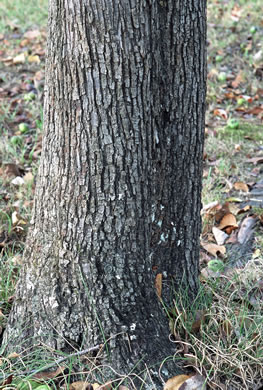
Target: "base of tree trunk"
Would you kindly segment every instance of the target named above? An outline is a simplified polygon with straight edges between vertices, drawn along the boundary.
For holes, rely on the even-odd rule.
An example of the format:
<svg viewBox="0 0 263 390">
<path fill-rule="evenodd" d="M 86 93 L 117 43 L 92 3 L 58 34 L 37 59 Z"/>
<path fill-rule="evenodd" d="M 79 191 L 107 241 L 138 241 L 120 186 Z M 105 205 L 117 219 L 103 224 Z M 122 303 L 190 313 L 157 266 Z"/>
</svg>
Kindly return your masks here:
<svg viewBox="0 0 263 390">
<path fill-rule="evenodd" d="M 149 390 L 162 390 L 166 381 L 170 378 L 184 372 L 182 365 L 174 356 L 176 349 L 175 344 L 170 341 L 166 335 L 160 335 L 159 337 L 152 340 L 148 343 L 135 343 L 122 336 L 117 336 L 114 340 L 115 347 L 109 346 L 109 354 L 105 345 L 100 352 L 89 357 L 85 356 L 84 361 L 82 366 L 75 367 L 74 371 L 76 374 L 76 380 L 80 380 L 77 372 L 91 372 L 86 379 L 88 383 L 99 383 L 103 384 L 113 381 L 115 386 L 122 384 L 127 386 L 129 390 L 136 390 L 140 389 Z"/>
<path fill-rule="evenodd" d="M 81 351 L 85 350 L 93 346 L 91 340 L 83 340 L 81 345 L 74 344 L 70 348 L 70 342 L 61 350 L 68 355 L 76 353 L 77 366 L 73 365 L 74 369 L 72 374 L 71 381 L 82 380 L 80 376 L 83 372 L 88 373 L 83 377 L 90 383 L 99 383 L 103 384 L 113 380 L 115 385 L 120 384 L 125 384 L 129 390 L 139 389 L 150 390 L 161 390 L 168 379 L 183 372 L 182 364 L 174 356 L 176 349 L 176 344 L 169 340 L 168 327 L 168 320 L 162 312 L 157 322 L 155 318 L 149 320 L 145 327 L 139 327 L 131 334 L 125 333 L 114 335 L 105 343 L 101 342 L 101 349 L 90 354 L 82 355 Z M 35 338 L 35 342 L 29 346 L 30 337 L 25 337 L 21 345 L 21 338 L 11 341 L 7 345 L 6 349 L 7 353 L 15 352 L 21 354 L 22 358 L 24 362 L 24 366 L 28 368 L 27 359 L 32 360 L 33 355 L 38 356 L 37 361 L 44 366 L 49 362 L 55 361 L 58 356 L 52 347 L 49 349 L 44 346 L 48 345 L 51 346 L 51 339 L 49 335 L 49 339 L 44 341 L 43 337 L 39 339 Z M 56 364 L 49 370 L 54 371 L 58 365 Z M 58 342 L 53 338 L 53 347 Z M 80 360 L 78 357 L 78 350 L 81 356 Z M 25 327 L 26 328 L 28 332 L 31 327 Z M 41 368 L 41 364 L 40 367 L 33 367 L 33 369 Z M 49 352 L 53 349 L 54 352 Z"/>
<path fill-rule="evenodd" d="M 104 369 L 105 378 L 109 380 L 116 378 L 116 374 L 113 370 L 122 375 L 128 377 L 125 381 L 125 383 L 129 389 L 141 389 L 150 390 L 155 389 L 159 390 L 163 389 L 164 383 L 170 378 L 183 372 L 174 358 L 175 350 L 175 346 L 166 336 L 161 336 L 158 338 L 153 340 L 147 345 L 147 349 L 145 350 L 138 345 L 131 347 L 130 352 L 127 348 L 127 344 L 122 341 L 117 341 L 116 347 L 111 354 L 110 358 L 105 360 L 109 366 Z M 137 351 L 131 349 L 137 347 Z"/>
</svg>

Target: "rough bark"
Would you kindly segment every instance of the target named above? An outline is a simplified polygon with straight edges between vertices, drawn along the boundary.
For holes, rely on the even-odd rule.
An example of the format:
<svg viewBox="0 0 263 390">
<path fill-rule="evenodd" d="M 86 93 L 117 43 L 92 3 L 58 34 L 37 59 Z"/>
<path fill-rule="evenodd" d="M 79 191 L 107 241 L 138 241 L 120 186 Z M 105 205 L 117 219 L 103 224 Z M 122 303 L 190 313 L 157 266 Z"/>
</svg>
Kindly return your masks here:
<svg viewBox="0 0 263 390">
<path fill-rule="evenodd" d="M 9 347 L 21 345 L 28 346 L 33 340 L 42 341 L 56 349 L 65 350 L 73 343 L 83 347 L 94 345 L 112 337 L 108 344 L 114 358 L 114 367 L 127 371 L 140 359 L 145 359 L 146 363 L 158 362 L 160 358 L 174 352 L 168 341 L 168 324 L 155 292 L 154 281 L 157 274 L 163 274 L 162 296 L 167 304 L 175 287 L 184 281 L 193 296 L 198 288 L 198 271 L 202 165 L 206 67 L 205 53 L 206 39 L 205 0 L 49 0 L 49 31 L 47 51 L 43 149 L 37 184 L 31 229 L 28 236 L 21 275 L 5 335 L 5 342 L 9 341 Z"/>
</svg>

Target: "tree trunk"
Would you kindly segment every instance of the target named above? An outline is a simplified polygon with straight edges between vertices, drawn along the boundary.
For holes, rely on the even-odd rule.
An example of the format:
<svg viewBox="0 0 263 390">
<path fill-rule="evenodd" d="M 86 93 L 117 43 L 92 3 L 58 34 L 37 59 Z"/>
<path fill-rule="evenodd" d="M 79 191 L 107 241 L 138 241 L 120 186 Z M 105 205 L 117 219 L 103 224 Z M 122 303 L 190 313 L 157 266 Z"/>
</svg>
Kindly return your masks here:
<svg viewBox="0 0 263 390">
<path fill-rule="evenodd" d="M 41 341 L 57 349 L 67 351 L 73 343 L 83 348 L 108 341 L 113 368 L 127 372 L 141 359 L 148 364 L 159 362 L 175 349 L 168 341 L 168 323 L 154 287 L 156 275 L 162 274 L 162 299 L 168 304 L 176 287 L 183 283 L 193 297 L 198 288 L 198 274 L 203 140 L 206 82 L 206 29 L 205 0 L 81 0 L 68 1 L 49 0 L 49 31 L 47 51 L 43 149 L 36 190 L 31 230 L 28 236 L 21 275 L 4 339 L 12 350 Z"/>
</svg>

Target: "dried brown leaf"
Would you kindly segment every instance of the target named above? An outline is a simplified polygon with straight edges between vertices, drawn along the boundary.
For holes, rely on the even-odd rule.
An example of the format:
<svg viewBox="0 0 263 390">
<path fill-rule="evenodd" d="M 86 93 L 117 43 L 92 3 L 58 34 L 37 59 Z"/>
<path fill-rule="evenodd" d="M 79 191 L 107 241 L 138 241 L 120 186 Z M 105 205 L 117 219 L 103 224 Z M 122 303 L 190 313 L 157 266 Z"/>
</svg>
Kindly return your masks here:
<svg viewBox="0 0 263 390">
<path fill-rule="evenodd" d="M 178 375 L 169 379 L 165 384 L 163 390 L 179 390 L 180 386 L 188 379 L 192 376 L 186 375 Z"/>
<path fill-rule="evenodd" d="M 249 192 L 249 189 L 247 184 L 243 182 L 235 182 L 234 185 L 235 190 L 239 190 L 245 192 Z"/>
<path fill-rule="evenodd" d="M 13 163 L 9 163 L 4 165 L 5 169 L 4 170 L 5 175 L 10 176 L 21 176 L 22 172 L 22 169 L 17 165 Z"/>
<path fill-rule="evenodd" d="M 7 359 L 15 359 L 21 356 L 19 355 L 21 354 L 15 353 L 17 352 L 14 352 L 10 353 L 7 357 Z"/>
<path fill-rule="evenodd" d="M 201 243 L 202 247 L 209 253 L 216 257 L 220 254 L 223 256 L 226 252 L 226 250 L 225 246 L 219 245 L 212 243 Z"/>
<path fill-rule="evenodd" d="M 92 390 L 93 386 L 89 383 L 84 381 L 77 381 L 70 384 L 69 389 L 70 390 Z"/>
<path fill-rule="evenodd" d="M 220 230 L 224 229 L 228 227 L 232 227 L 236 228 L 238 227 L 237 223 L 236 218 L 232 213 L 228 213 L 222 218 L 218 227 Z"/>
<path fill-rule="evenodd" d="M 213 116 L 218 116 L 226 120 L 228 119 L 228 115 L 226 111 L 223 109 L 217 108 L 219 109 L 215 109 L 213 113 L 215 115 Z"/>
<path fill-rule="evenodd" d="M 206 312 L 203 310 L 197 310 L 195 314 L 195 319 L 192 325 L 191 331 L 195 333 L 198 333 L 200 330 L 201 325 L 205 318 L 205 316 Z"/>
<path fill-rule="evenodd" d="M 155 286 L 157 295 L 159 299 L 161 298 L 162 288 L 162 275 L 163 274 L 159 273 L 156 275 L 155 282 Z"/>
<path fill-rule="evenodd" d="M 246 212 L 250 210 L 251 208 L 251 206 L 249 205 L 244 206 L 241 210 L 240 208 L 237 214 L 238 214 L 238 215 Z"/>
<path fill-rule="evenodd" d="M 233 88 L 236 88 L 244 81 L 242 71 L 240 71 L 237 75 L 234 81 L 231 82 L 233 83 L 231 83 Z"/>
<path fill-rule="evenodd" d="M 42 379 L 44 380 L 51 379 L 55 378 L 64 372 L 65 368 L 66 367 L 59 366 L 56 371 L 50 372 L 51 371 L 46 371 L 40 372 L 34 375 L 33 378 L 38 379 Z M 74 390 L 73 388 L 72 390 Z M 77 390 L 76 388 L 75 390 Z"/>
<path fill-rule="evenodd" d="M 229 203 L 227 202 L 222 205 L 220 205 L 220 209 L 219 207 L 215 215 L 215 220 L 218 224 L 226 214 L 230 213 L 229 208 Z"/>
</svg>

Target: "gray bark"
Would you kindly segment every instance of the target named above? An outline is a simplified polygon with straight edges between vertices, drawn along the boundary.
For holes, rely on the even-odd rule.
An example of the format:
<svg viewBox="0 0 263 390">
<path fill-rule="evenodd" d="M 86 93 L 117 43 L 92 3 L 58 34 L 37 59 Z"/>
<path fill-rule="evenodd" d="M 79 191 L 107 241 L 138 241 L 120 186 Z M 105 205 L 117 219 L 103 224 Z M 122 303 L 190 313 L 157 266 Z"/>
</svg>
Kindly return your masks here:
<svg viewBox="0 0 263 390">
<path fill-rule="evenodd" d="M 184 282 L 193 297 L 198 287 L 198 274 L 202 164 L 206 82 L 206 29 L 205 0 L 59 0 L 49 0 L 49 32 L 47 48 L 43 151 L 39 170 L 31 229 L 28 236 L 21 275 L 4 339 L 10 346 L 29 345 L 34 341 L 42 341 L 54 348 L 66 351 L 71 343 L 84 347 L 91 346 L 113 337 L 108 343 L 112 354 L 114 367 L 126 371 L 142 358 L 149 364 L 174 352 L 168 341 L 168 322 L 156 296 L 154 285 L 155 275 L 161 273 L 163 277 L 162 297 L 167 304 L 175 288 Z"/>
</svg>

